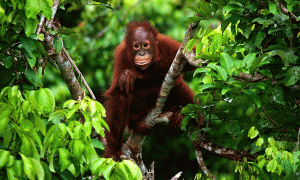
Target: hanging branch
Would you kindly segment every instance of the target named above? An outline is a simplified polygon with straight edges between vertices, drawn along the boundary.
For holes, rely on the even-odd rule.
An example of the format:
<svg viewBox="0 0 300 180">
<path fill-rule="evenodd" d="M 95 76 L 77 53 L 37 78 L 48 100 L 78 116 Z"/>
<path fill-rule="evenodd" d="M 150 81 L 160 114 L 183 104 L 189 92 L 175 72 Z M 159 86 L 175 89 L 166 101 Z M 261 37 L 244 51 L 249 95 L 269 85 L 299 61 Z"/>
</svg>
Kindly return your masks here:
<svg viewBox="0 0 300 180">
<path fill-rule="evenodd" d="M 192 143 L 196 151 L 205 150 L 214 155 L 232 160 L 239 161 L 243 161 L 245 157 L 247 160 L 248 161 L 253 161 L 258 157 L 258 153 L 252 154 L 251 155 L 251 151 L 243 150 L 237 150 L 224 147 L 214 144 L 206 140 L 205 137 L 200 134 L 199 134 L 196 140 L 192 140 Z"/>
</svg>

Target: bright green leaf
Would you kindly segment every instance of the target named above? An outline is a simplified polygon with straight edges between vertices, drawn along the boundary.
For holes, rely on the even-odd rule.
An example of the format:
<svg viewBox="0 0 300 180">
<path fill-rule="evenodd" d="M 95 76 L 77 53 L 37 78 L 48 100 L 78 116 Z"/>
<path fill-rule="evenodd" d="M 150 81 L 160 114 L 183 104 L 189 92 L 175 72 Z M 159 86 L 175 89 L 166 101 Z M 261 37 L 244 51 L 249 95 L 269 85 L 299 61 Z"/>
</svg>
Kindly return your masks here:
<svg viewBox="0 0 300 180">
<path fill-rule="evenodd" d="M 228 72 L 226 73 L 229 73 L 231 69 L 234 65 L 234 62 L 229 54 L 225 53 L 222 53 L 221 56 L 220 62 L 222 67 Z"/>
<path fill-rule="evenodd" d="M 252 126 L 249 131 L 248 134 L 248 138 L 249 136 L 252 140 L 253 139 L 258 136 L 259 132 L 258 131 L 255 127 L 256 126 Z"/>
<path fill-rule="evenodd" d="M 216 71 L 217 71 L 219 79 L 225 81 L 227 80 L 227 74 L 225 70 L 220 66 L 219 66 L 211 63 L 206 66 L 209 67 L 215 70 Z"/>
<path fill-rule="evenodd" d="M 42 13 L 46 18 L 47 19 L 51 19 L 52 13 L 52 8 L 53 0 L 40 0 Z"/>
<path fill-rule="evenodd" d="M 255 61 L 256 55 L 255 53 L 249 53 L 248 55 L 244 57 L 243 62 L 247 65 L 246 67 L 248 70 L 253 63 Z"/>
<path fill-rule="evenodd" d="M 23 161 L 23 165 L 24 171 L 26 175 L 29 179 L 35 179 L 35 172 L 33 164 L 31 162 L 30 158 L 28 158 L 24 155 L 20 153 L 21 156 Z"/>
<path fill-rule="evenodd" d="M 269 10 L 272 14 L 276 15 L 278 13 L 277 10 L 277 5 L 275 3 L 271 2 L 269 2 Z"/>
<path fill-rule="evenodd" d="M 31 163 L 33 166 L 35 174 L 36 175 L 38 180 L 44 180 L 45 178 L 44 170 L 42 164 L 41 166 L 41 162 L 33 158 L 30 158 Z"/>
<path fill-rule="evenodd" d="M 25 28 L 24 26 L 25 30 L 25 33 L 27 37 L 28 37 L 36 32 L 37 26 L 39 22 L 37 18 L 35 17 L 36 18 L 31 18 L 25 19 Z"/>
<path fill-rule="evenodd" d="M 256 146 L 262 146 L 262 145 L 264 142 L 263 138 L 259 137 L 261 138 L 258 138 L 256 142 Z"/>
<path fill-rule="evenodd" d="M 25 13 L 27 18 L 36 18 L 36 16 L 41 10 L 40 0 L 27 0 L 25 7 Z"/>
<path fill-rule="evenodd" d="M 61 168 L 61 172 L 65 170 L 71 163 L 70 158 L 70 153 L 67 149 L 61 148 L 59 148 L 59 155 Z"/>
<path fill-rule="evenodd" d="M 73 154 L 77 159 L 81 159 L 81 157 L 83 153 L 82 153 L 84 149 L 84 145 L 81 140 L 75 140 L 73 148 Z"/>
<path fill-rule="evenodd" d="M 275 172 L 277 168 L 278 163 L 277 163 L 276 159 L 272 159 L 268 164 L 267 167 L 266 166 L 268 172 L 271 172 L 269 171 L 274 172 Z"/>
<path fill-rule="evenodd" d="M 0 149 L 0 169 L 2 169 L 3 165 L 4 167 L 9 158 L 10 154 L 10 153 L 11 152 L 7 151 Z"/>
</svg>

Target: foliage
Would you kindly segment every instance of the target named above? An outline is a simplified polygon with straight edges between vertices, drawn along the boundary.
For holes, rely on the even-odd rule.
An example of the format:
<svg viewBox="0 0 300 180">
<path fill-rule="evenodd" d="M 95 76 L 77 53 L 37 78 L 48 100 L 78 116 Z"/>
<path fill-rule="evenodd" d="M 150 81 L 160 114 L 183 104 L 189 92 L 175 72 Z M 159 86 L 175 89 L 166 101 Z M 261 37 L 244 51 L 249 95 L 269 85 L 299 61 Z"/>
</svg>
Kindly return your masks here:
<svg viewBox="0 0 300 180">
<path fill-rule="evenodd" d="M 208 65 L 195 71 L 194 76 L 200 78 L 197 85 L 193 84 L 199 91 L 196 97 L 201 105 L 202 111 L 207 120 L 210 128 L 205 128 L 209 139 L 225 146 L 239 149 L 250 150 L 254 153 L 266 153 L 258 157 L 257 162 L 258 166 L 254 166 L 257 163 L 245 163 L 253 165 L 260 176 L 263 180 L 263 175 L 256 168 L 261 169 L 266 166 L 268 179 L 288 178 L 299 169 L 299 149 L 294 147 L 293 142 L 297 142 L 297 132 L 299 127 L 300 107 L 299 101 L 300 95 L 299 52 L 300 48 L 299 39 L 299 12 L 294 10 L 299 9 L 300 5 L 299 1 L 250 1 L 246 0 L 230 1 L 222 1 L 214 0 L 209 3 L 203 1 L 196 7 L 191 7 L 195 12 L 199 13 L 201 17 L 193 17 L 188 21 L 200 20 L 201 27 L 189 44 L 190 50 L 195 44 L 197 57 L 208 61 Z M 246 138 L 248 129 L 253 138 L 260 131 L 259 145 L 255 145 L 254 140 Z M 197 112 L 198 108 L 186 107 L 183 112 L 189 116 Z M 280 3 L 298 17 L 297 21 L 289 14 L 284 13 Z M 237 169 L 242 173 L 244 178 L 249 179 L 253 177 L 245 176 L 242 166 L 238 165 Z M 255 131 L 250 127 L 257 127 Z M 184 129 L 186 122 L 182 123 Z M 217 138 L 223 136 L 228 138 Z M 268 146 L 265 142 L 269 142 Z"/>
<path fill-rule="evenodd" d="M 104 150 L 104 146 L 101 142 L 90 137 L 94 127 L 101 136 L 104 136 L 102 127 L 108 128 L 106 122 L 101 118 L 105 116 L 105 109 L 99 102 L 92 100 L 87 97 L 79 102 L 72 100 L 65 102 L 63 109 L 55 111 L 55 102 L 54 97 L 49 89 L 41 89 L 33 91 L 28 91 L 24 94 L 21 93 L 17 86 L 4 88 L 0 95 L 0 163 L 0 175 L 1 179 L 53 179 L 59 179 L 64 178 L 73 179 L 76 177 L 82 177 L 90 174 L 97 175 L 103 175 L 107 179 L 113 179 L 116 177 L 123 179 L 141 179 L 141 173 L 138 167 L 132 161 L 124 161 L 117 163 L 110 159 L 99 158 L 96 149 Z M 80 117 L 80 112 L 86 118 L 83 124 L 76 120 Z"/>
<path fill-rule="evenodd" d="M 257 148 L 264 147 L 265 150 L 263 155 L 258 156 L 255 162 L 247 162 L 247 161 L 237 164 L 235 171 L 240 173 L 242 178 L 249 179 L 253 179 L 257 178 L 264 179 L 299 179 L 300 175 L 300 160 L 299 162 L 300 151 L 298 150 L 292 152 L 288 152 L 287 150 L 291 144 L 286 141 L 277 141 L 272 137 L 268 137 L 266 142 L 263 137 L 255 138 L 260 135 L 254 126 L 249 131 L 248 135 L 251 139 L 256 138 L 256 141 L 255 145 Z"/>
</svg>

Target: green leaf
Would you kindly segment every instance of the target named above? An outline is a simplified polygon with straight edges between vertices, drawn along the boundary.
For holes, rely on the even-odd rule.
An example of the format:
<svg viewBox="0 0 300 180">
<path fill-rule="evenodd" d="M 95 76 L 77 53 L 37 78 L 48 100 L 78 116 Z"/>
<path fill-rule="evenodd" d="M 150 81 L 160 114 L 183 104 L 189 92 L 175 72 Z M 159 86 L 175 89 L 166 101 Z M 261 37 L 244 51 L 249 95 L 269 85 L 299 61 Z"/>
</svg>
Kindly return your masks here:
<svg viewBox="0 0 300 180">
<path fill-rule="evenodd" d="M 194 72 L 193 76 L 194 76 L 200 73 L 205 73 L 211 70 L 209 68 L 205 68 L 201 67 L 202 68 L 197 68 Z"/>
<path fill-rule="evenodd" d="M 294 66 L 290 68 L 289 68 L 286 74 L 285 80 L 284 81 L 284 85 L 286 86 L 290 86 L 294 85 L 298 80 L 299 82 L 300 76 L 300 66 Z"/>
<path fill-rule="evenodd" d="M 81 140 L 77 140 L 77 138 L 74 142 L 73 150 L 73 154 L 77 159 L 81 159 L 81 157 L 83 153 L 82 153 L 84 149 L 84 145 Z"/>
<path fill-rule="evenodd" d="M 35 174 L 34 170 L 35 172 L 33 165 L 30 160 L 30 158 L 28 158 L 24 155 L 20 153 L 21 156 L 23 161 L 23 166 L 25 174 L 29 179 L 35 179 Z"/>
<path fill-rule="evenodd" d="M 89 104 L 89 109 L 91 113 L 91 115 L 94 115 L 96 111 L 97 111 L 95 102 L 91 100 L 87 103 Z"/>
<path fill-rule="evenodd" d="M 6 68 L 10 68 L 13 64 L 13 57 L 6 54 L 6 53 L 2 53 L 4 54 L 0 54 L 3 55 L 2 57 L 0 56 L 1 58 L 1 60 L 4 64 Z"/>
<path fill-rule="evenodd" d="M 275 102 L 279 104 L 285 105 L 285 102 L 283 88 L 281 86 L 277 85 L 275 85 L 272 89 L 271 87 L 272 91 L 272 97 Z"/>
<path fill-rule="evenodd" d="M 141 180 L 142 178 L 142 174 L 139 168 L 136 164 L 129 160 L 123 160 L 121 163 L 125 165 L 127 173 L 128 171 L 133 180 Z"/>
<path fill-rule="evenodd" d="M 3 165 L 4 167 L 9 158 L 10 154 L 10 153 L 11 152 L 7 151 L 0 149 L 0 169 L 2 169 Z"/>
<path fill-rule="evenodd" d="M 55 98 L 51 90 L 47 88 L 40 88 L 40 89 L 34 92 L 34 95 L 39 107 L 42 112 L 48 114 L 53 113 L 55 106 Z"/>
<path fill-rule="evenodd" d="M 216 51 L 219 51 L 222 45 L 222 34 L 220 33 L 216 33 L 214 36 L 213 40 L 209 49 L 209 53 L 212 54 Z"/>
<path fill-rule="evenodd" d="M 41 162 L 33 158 L 30 158 L 31 163 L 33 166 L 35 174 L 36 175 L 38 180 L 44 180 L 45 173 L 44 172 L 43 165 L 42 167 Z"/>
<path fill-rule="evenodd" d="M 247 65 L 246 68 L 249 69 L 255 60 L 256 56 L 256 54 L 255 53 L 252 53 L 248 54 L 248 55 L 244 57 L 243 62 Z"/>
<path fill-rule="evenodd" d="M 103 169 L 103 175 L 105 179 L 110 179 L 110 178 L 115 166 L 116 166 L 116 162 L 112 160 L 110 161 L 108 161 L 106 165 Z"/>
<path fill-rule="evenodd" d="M 209 75 L 204 75 L 201 81 L 202 82 L 203 82 L 204 84 L 213 83 L 213 80 L 211 76 Z"/>
<path fill-rule="evenodd" d="M 273 137 L 269 137 L 268 139 L 268 143 L 272 146 L 276 145 L 275 144 L 275 141 Z"/>
<path fill-rule="evenodd" d="M 258 138 L 256 142 L 256 146 L 262 146 L 262 145 L 264 142 L 263 138 L 259 137 L 261 138 Z"/>
<path fill-rule="evenodd" d="M 93 100 L 91 100 L 95 102 L 96 108 L 98 111 L 99 113 L 100 111 L 101 117 L 106 117 L 106 111 L 104 107 L 100 102 Z"/>
<path fill-rule="evenodd" d="M 25 33 L 27 37 L 28 37 L 36 32 L 37 27 L 39 22 L 37 18 L 35 17 L 36 18 L 31 18 L 25 19 L 25 28 L 24 26 L 25 30 Z"/>
<path fill-rule="evenodd" d="M 29 38 L 22 38 L 21 36 L 20 41 L 26 51 L 26 58 L 31 68 L 34 66 L 35 66 L 36 62 L 36 56 L 34 55 L 34 51 L 35 47 L 34 40 L 33 40 Z"/>
<path fill-rule="evenodd" d="M 0 137 L 1 137 L 5 134 L 3 134 L 6 127 L 9 122 L 9 118 L 7 117 L 1 117 L 0 120 Z M 1 115 L 2 114 L 4 113 L 0 113 L 0 117 Z"/>
<path fill-rule="evenodd" d="M 92 142 L 93 147 L 103 150 L 105 149 L 103 143 L 100 141 L 96 139 L 91 139 L 91 144 Z"/>
<path fill-rule="evenodd" d="M 290 51 L 290 50 L 288 51 L 278 50 L 274 50 L 268 53 L 270 57 L 273 56 L 277 55 L 280 56 L 283 61 L 285 66 L 289 66 L 289 64 L 295 64 L 297 62 L 298 58 L 299 57 L 295 55 L 294 52 L 295 51 Z"/>
<path fill-rule="evenodd" d="M 271 2 L 269 2 L 269 10 L 272 14 L 276 15 L 278 13 L 277 10 L 277 5 L 275 3 Z"/>
<path fill-rule="evenodd" d="M 25 7 L 25 13 L 27 18 L 36 18 L 36 16 L 41 10 L 40 0 L 27 0 Z"/>
<path fill-rule="evenodd" d="M 42 13 L 46 18 L 47 19 L 51 19 L 52 14 L 52 10 L 53 0 L 40 0 Z"/>
<path fill-rule="evenodd" d="M 275 172 L 277 168 L 278 164 L 276 160 L 277 159 L 272 159 L 268 164 L 266 167 L 267 171 L 269 172 L 272 171 L 270 172 Z"/>
<path fill-rule="evenodd" d="M 61 148 L 59 148 L 59 155 L 61 168 L 61 172 L 62 172 L 71 164 L 70 157 L 70 153 L 67 149 Z"/>
<path fill-rule="evenodd" d="M 254 91 L 249 89 L 244 89 L 246 90 L 242 90 L 243 93 L 248 96 L 249 100 L 250 100 L 255 103 L 256 107 L 259 108 L 261 107 L 261 101 L 259 96 Z"/>
<path fill-rule="evenodd" d="M 34 70 L 29 68 L 27 71 L 28 72 L 25 72 L 26 79 L 36 87 L 37 87 L 37 78 L 35 72 L 33 71 Z"/>
<path fill-rule="evenodd" d="M 113 159 L 108 160 L 110 159 L 101 158 L 99 158 L 93 162 L 92 163 L 90 168 L 93 175 L 99 176 L 103 174 L 102 173 L 103 167 L 106 163 L 107 162 L 111 161 Z"/>
<path fill-rule="evenodd" d="M 227 73 L 229 73 L 231 69 L 234 65 L 234 62 L 229 54 L 223 52 L 221 55 L 221 59 L 220 60 L 221 66 L 225 69 Z"/>
<path fill-rule="evenodd" d="M 98 133 L 103 137 L 104 137 L 104 133 L 102 128 L 100 118 L 97 118 L 93 117 L 92 120 L 92 124 L 95 129 L 97 132 Z"/>
<path fill-rule="evenodd" d="M 262 31 L 259 31 L 255 38 L 255 43 L 256 47 L 260 48 L 262 42 L 266 36 L 266 33 Z"/>
<path fill-rule="evenodd" d="M 128 175 L 130 175 L 129 172 L 126 171 L 127 169 L 125 165 L 121 162 L 119 162 L 115 167 L 113 173 L 111 175 L 110 179 L 134 179 Z"/>
<path fill-rule="evenodd" d="M 255 126 L 252 126 L 249 131 L 248 134 L 248 138 L 249 136 L 252 140 L 253 139 L 258 136 L 259 133 Z"/>
<path fill-rule="evenodd" d="M 62 42 L 59 38 L 55 38 L 53 44 L 55 48 L 55 51 L 58 55 L 61 51 L 63 46 Z"/>
<path fill-rule="evenodd" d="M 206 66 L 209 67 L 215 70 L 216 72 L 217 70 L 219 80 L 227 81 L 225 80 L 227 80 L 227 74 L 225 70 L 220 66 L 213 64 L 212 65 L 211 63 Z"/>
<path fill-rule="evenodd" d="M 261 18 L 263 17 L 259 17 L 255 19 L 251 22 L 258 22 L 258 23 L 263 25 L 263 29 L 264 28 L 274 23 L 273 21 L 267 19 Z"/>
</svg>

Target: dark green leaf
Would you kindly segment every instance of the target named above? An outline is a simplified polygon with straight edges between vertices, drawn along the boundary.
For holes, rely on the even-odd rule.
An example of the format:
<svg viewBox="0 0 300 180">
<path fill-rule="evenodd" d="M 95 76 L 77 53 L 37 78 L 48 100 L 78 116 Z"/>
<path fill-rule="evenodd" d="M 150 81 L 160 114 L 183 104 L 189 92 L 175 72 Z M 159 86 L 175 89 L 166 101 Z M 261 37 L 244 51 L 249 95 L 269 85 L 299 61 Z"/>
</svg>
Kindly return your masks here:
<svg viewBox="0 0 300 180">
<path fill-rule="evenodd" d="M 256 47 L 260 48 L 262 42 L 266 36 L 266 33 L 262 31 L 259 31 L 256 37 L 255 38 L 255 43 Z"/>
<path fill-rule="evenodd" d="M 300 66 L 294 66 L 290 68 L 289 68 L 286 74 L 285 80 L 284 81 L 284 85 L 287 86 L 291 86 L 295 84 L 295 83 L 299 81 L 300 77 Z"/>
<path fill-rule="evenodd" d="M 22 38 L 21 36 L 20 40 L 22 45 L 26 51 L 26 57 L 29 64 L 32 69 L 33 65 L 34 67 L 36 63 L 36 57 L 34 53 L 35 48 L 35 44 L 33 39 L 29 38 Z"/>
<path fill-rule="evenodd" d="M 3 53 L 1 53 L 1 57 L 0 55 L 1 60 L 4 64 L 6 68 L 10 68 L 13 64 L 13 57 Z"/>
<path fill-rule="evenodd" d="M 246 89 L 241 91 L 248 96 L 249 100 L 253 101 L 258 109 L 259 108 L 261 107 L 261 101 L 259 96 L 254 91 L 249 89 Z"/>
<path fill-rule="evenodd" d="M 281 86 L 277 85 L 276 86 L 272 88 L 272 96 L 274 101 L 279 104 L 285 105 L 285 103 L 283 89 Z"/>
<path fill-rule="evenodd" d="M 91 139 L 93 146 L 96 148 L 104 150 L 105 149 L 103 143 L 100 141 L 95 139 Z"/>
</svg>

